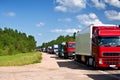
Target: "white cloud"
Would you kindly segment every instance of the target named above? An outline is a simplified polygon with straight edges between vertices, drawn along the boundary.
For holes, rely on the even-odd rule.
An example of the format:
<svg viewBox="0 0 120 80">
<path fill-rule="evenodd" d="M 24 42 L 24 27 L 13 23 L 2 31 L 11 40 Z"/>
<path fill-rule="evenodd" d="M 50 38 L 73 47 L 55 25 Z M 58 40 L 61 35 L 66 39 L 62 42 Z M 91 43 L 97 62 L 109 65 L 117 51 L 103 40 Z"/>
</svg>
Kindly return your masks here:
<svg viewBox="0 0 120 80">
<path fill-rule="evenodd" d="M 86 0 L 55 0 L 57 4 L 58 2 L 58 4 L 55 8 L 55 10 L 65 12 L 76 12 L 84 8 L 86 8 Z"/>
<path fill-rule="evenodd" d="M 58 19 L 58 21 L 63 22 L 71 22 L 73 20 L 71 18 L 67 18 L 61 19 L 62 18 Z"/>
<path fill-rule="evenodd" d="M 104 2 L 109 4 L 115 7 L 116 7 L 120 8 L 120 0 L 104 0 Z"/>
<path fill-rule="evenodd" d="M 55 30 L 51 30 L 51 32 L 58 33 L 73 33 L 78 31 L 82 31 L 79 29 L 53 29 Z"/>
<path fill-rule="evenodd" d="M 88 14 L 78 15 L 77 18 L 81 24 L 86 25 L 84 26 L 89 26 L 91 24 L 102 24 L 102 23 L 98 18 L 96 15 L 97 14 L 91 13 L 90 14 L 86 15 Z"/>
<path fill-rule="evenodd" d="M 9 12 L 7 13 L 3 13 L 4 16 L 8 16 L 13 17 L 17 15 L 13 12 Z"/>
<path fill-rule="evenodd" d="M 113 6 L 119 8 L 120 8 L 120 0 L 55 0 L 56 5 L 57 4 L 55 8 L 56 11 L 67 12 L 77 12 L 81 10 L 82 9 L 86 8 L 86 4 L 87 5 L 90 7 L 95 7 L 99 9 L 105 9 L 107 5 L 108 7 L 108 5 Z"/>
<path fill-rule="evenodd" d="M 118 12 L 114 10 L 109 10 L 104 12 L 106 16 L 109 20 L 120 20 L 120 12 Z"/>
<path fill-rule="evenodd" d="M 105 9 L 105 5 L 106 6 L 104 2 L 100 0 L 91 0 L 95 6 L 96 8 Z"/>
<path fill-rule="evenodd" d="M 105 9 L 105 8 L 108 4 L 112 6 L 120 8 L 120 0 L 91 0 L 93 4 L 90 3 L 87 3 L 91 7 L 92 6 L 93 7 L 93 6 L 97 8 L 100 8 L 100 9 Z M 95 6 L 94 5 L 95 5 Z"/>
<path fill-rule="evenodd" d="M 56 5 L 55 10 L 65 12 L 67 12 L 67 8 L 63 6 L 57 6 Z"/>
<path fill-rule="evenodd" d="M 43 22 L 40 22 L 36 24 L 37 27 L 41 27 L 45 25 Z"/>
</svg>

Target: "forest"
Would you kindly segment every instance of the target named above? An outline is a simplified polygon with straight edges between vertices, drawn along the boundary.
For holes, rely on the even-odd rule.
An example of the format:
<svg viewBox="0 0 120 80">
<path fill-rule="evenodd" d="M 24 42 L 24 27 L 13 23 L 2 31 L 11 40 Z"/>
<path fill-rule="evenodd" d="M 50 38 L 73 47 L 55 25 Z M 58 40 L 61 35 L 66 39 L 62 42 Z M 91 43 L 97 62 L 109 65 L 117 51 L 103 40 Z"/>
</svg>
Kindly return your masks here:
<svg viewBox="0 0 120 80">
<path fill-rule="evenodd" d="M 74 41 L 75 41 L 75 37 L 76 33 L 72 33 L 74 34 L 72 36 L 68 35 L 65 36 L 61 35 L 59 37 L 58 36 L 56 40 L 53 40 L 49 42 L 45 42 L 42 44 L 43 45 L 39 47 L 43 48 L 48 46 L 52 46 L 54 44 L 59 44 L 63 42 Z"/>
<path fill-rule="evenodd" d="M 19 53 L 24 53 L 33 51 L 36 47 L 36 42 L 33 36 L 31 35 L 27 35 L 24 33 L 20 32 L 16 30 L 14 30 L 10 28 L 3 28 L 5 29 L 0 28 L 0 56 L 5 55 L 13 55 Z"/>
</svg>

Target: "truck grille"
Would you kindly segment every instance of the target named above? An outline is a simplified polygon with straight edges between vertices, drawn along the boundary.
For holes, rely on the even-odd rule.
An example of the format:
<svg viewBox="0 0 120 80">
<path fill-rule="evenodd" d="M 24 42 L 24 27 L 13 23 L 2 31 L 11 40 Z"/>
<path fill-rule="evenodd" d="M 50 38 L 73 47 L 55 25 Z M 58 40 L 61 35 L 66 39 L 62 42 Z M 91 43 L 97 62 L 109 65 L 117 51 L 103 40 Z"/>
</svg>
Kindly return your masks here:
<svg viewBox="0 0 120 80">
<path fill-rule="evenodd" d="M 120 53 L 103 53 L 103 56 L 118 56 L 116 57 L 120 56 Z"/>
<path fill-rule="evenodd" d="M 104 58 L 103 61 L 104 59 L 104 64 L 111 65 L 113 65 L 120 64 L 120 58 Z"/>
</svg>

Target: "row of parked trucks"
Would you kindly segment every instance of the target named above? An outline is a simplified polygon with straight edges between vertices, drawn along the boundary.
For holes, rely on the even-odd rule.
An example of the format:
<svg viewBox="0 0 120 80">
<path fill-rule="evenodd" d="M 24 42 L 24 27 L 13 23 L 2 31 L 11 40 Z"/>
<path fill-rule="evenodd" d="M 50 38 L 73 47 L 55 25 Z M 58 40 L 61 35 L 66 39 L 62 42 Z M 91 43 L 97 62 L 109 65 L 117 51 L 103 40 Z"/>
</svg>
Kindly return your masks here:
<svg viewBox="0 0 120 80">
<path fill-rule="evenodd" d="M 57 54 L 58 52 L 58 44 L 53 44 L 52 46 L 48 46 L 48 47 L 42 49 L 43 52 L 47 52 L 51 54 Z"/>
<path fill-rule="evenodd" d="M 55 44 L 51 46 L 46 47 L 48 48 L 43 48 L 43 51 L 46 52 L 50 53 L 51 54 L 55 54 L 59 56 L 59 57 L 70 58 L 68 57 L 73 57 L 75 54 L 75 48 L 76 50 L 75 46 L 75 42 L 63 42 L 59 44 Z"/>
<path fill-rule="evenodd" d="M 60 44 L 58 44 L 57 50 L 55 50 L 58 56 L 61 57 L 67 58 L 73 56 L 74 56 L 74 60 L 84 63 L 89 66 L 93 66 L 95 68 L 101 68 L 116 67 L 120 69 L 120 26 L 118 25 L 93 25 L 93 24 L 83 30 L 82 31 L 78 31 L 76 35 L 76 38 L 75 42 L 64 42 Z"/>
</svg>

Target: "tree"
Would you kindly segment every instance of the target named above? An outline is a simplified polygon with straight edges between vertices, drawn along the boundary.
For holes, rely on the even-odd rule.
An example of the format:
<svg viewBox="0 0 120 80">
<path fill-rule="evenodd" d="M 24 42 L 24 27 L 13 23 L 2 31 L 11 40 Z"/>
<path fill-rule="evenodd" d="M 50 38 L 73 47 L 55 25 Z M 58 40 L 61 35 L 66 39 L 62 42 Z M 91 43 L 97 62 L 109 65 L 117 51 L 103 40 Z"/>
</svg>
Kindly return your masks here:
<svg viewBox="0 0 120 80">
<path fill-rule="evenodd" d="M 45 43 L 42 44 L 41 48 L 53 45 L 54 44 L 59 44 L 63 42 L 74 41 L 75 41 L 75 37 L 76 33 L 73 33 L 73 36 L 69 36 L 69 35 L 64 36 L 60 35 L 56 40 L 52 40 L 52 41 Z"/>
<path fill-rule="evenodd" d="M 28 46 L 28 50 L 31 51 L 35 49 L 36 47 L 36 42 L 33 36 L 31 35 L 29 35 L 28 38 L 28 44 L 29 42 Z"/>
<path fill-rule="evenodd" d="M 22 53 L 20 52 L 25 53 L 26 52 L 33 51 L 34 50 L 36 46 L 36 42 L 33 36 L 32 35 L 28 35 L 28 36 L 24 33 L 19 32 L 16 30 L 10 29 L 12 28 L 6 28 L 6 27 L 2 30 L 0 27 L 0 55 L 10 55 L 18 53 Z"/>
</svg>

